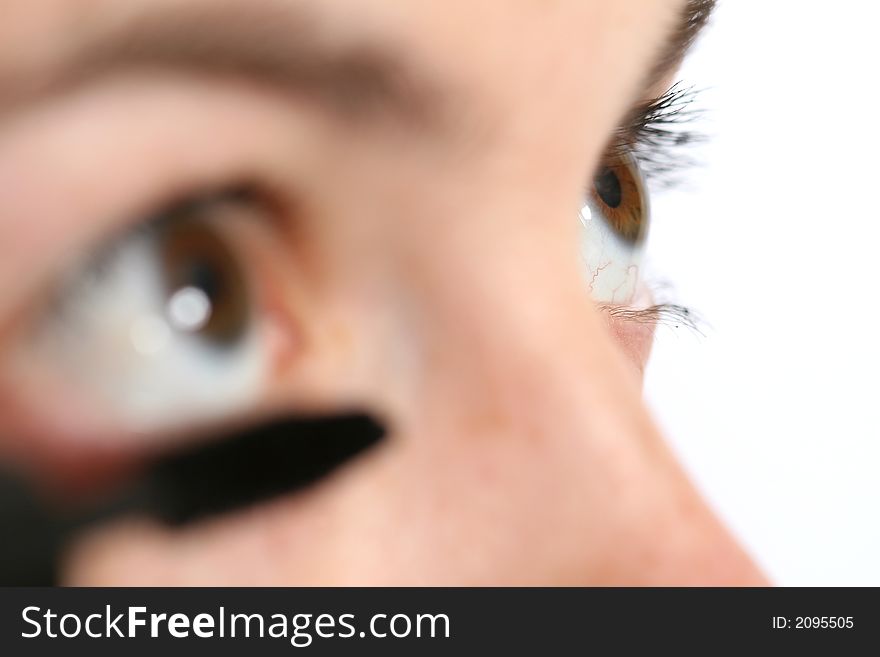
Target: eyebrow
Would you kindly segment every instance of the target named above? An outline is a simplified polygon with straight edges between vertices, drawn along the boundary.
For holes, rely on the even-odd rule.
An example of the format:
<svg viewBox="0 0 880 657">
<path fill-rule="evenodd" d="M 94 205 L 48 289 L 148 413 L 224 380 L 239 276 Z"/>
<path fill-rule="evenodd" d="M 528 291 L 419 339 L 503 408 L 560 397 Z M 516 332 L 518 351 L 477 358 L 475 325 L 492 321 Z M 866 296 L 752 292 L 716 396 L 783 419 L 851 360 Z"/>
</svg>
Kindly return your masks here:
<svg viewBox="0 0 880 657">
<path fill-rule="evenodd" d="M 668 74 L 680 65 L 685 56 L 699 35 L 706 25 L 715 6 L 717 0 L 688 0 L 683 8 L 678 21 L 665 42 L 660 49 L 648 74 L 645 87 L 650 89 L 665 79 Z"/>
<path fill-rule="evenodd" d="M 693 95 L 692 90 L 675 83 L 659 95 L 655 94 L 657 85 L 665 80 L 680 64 L 707 23 L 717 0 L 689 0 L 683 8 L 678 21 L 660 48 L 643 83 L 640 96 L 620 122 L 611 138 L 612 148 L 629 148 L 641 138 L 646 127 L 657 122 L 658 115 L 667 115 L 663 120 L 667 123 L 679 123 L 688 118 L 687 106 Z"/>
<path fill-rule="evenodd" d="M 87 81 L 134 68 L 188 70 L 237 78 L 251 82 L 263 82 L 313 98 L 350 119 L 374 114 L 379 111 L 392 113 L 422 128 L 438 118 L 441 98 L 436 85 L 417 73 L 389 43 L 343 43 L 345 39 L 328 40 L 315 20 L 298 8 L 267 2 L 252 2 L 244 4 L 222 4 L 210 7 L 179 6 L 169 10 L 149 10 L 133 18 L 93 30 L 69 48 L 43 76 L 22 76 L 15 80 L 4 79 L 0 71 L 0 109 L 79 86 Z"/>
<path fill-rule="evenodd" d="M 203 7 L 187 5 L 164 10 L 151 10 L 103 29 L 94 29 L 62 55 L 47 74 L 7 76 L 0 69 L 0 113 L 23 102 L 81 85 L 86 81 L 132 68 L 189 70 L 266 83 L 310 96 L 351 119 L 388 111 L 420 129 L 441 121 L 445 98 L 436 84 L 414 70 L 406 57 L 387 43 L 331 43 L 321 37 L 321 25 L 301 8 L 270 2 L 251 2 L 244 6 L 234 3 Z M 656 56 L 644 86 L 651 89 L 678 66 L 708 20 L 717 0 L 687 0 L 679 19 Z M 630 115 L 630 123 L 638 124 L 638 114 L 645 105 L 638 105 Z"/>
</svg>

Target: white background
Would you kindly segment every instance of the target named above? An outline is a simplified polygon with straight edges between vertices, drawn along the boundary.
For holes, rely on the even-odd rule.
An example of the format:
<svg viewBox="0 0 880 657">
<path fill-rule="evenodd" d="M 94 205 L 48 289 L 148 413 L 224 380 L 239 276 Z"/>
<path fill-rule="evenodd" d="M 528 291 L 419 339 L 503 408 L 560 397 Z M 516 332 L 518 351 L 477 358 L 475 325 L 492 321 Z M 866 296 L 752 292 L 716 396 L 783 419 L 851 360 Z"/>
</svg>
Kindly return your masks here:
<svg viewBox="0 0 880 657">
<path fill-rule="evenodd" d="M 702 338 L 682 330 L 660 329 L 646 387 L 648 400 L 673 447 L 707 498 L 777 584 L 790 585 L 880 585 L 880 360 L 878 255 L 880 251 L 880 94 L 880 5 L 870 0 L 721 0 L 715 18 L 682 70 L 685 81 L 708 90 L 699 101 L 710 113 L 699 127 L 712 135 L 712 141 L 695 153 L 704 164 L 689 177 L 689 189 L 662 193 L 654 198 L 654 223 L 649 250 L 652 275 L 674 285 L 673 299 L 695 308 L 709 323 Z"/>
</svg>

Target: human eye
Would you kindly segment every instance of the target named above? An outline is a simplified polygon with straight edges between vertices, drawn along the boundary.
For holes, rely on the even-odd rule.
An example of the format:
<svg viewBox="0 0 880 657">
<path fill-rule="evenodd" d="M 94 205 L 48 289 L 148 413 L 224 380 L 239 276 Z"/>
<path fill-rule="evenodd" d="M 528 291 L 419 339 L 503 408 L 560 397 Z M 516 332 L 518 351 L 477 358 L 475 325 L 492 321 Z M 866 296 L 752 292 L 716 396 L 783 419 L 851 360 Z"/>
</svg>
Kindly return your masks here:
<svg viewBox="0 0 880 657">
<path fill-rule="evenodd" d="M 60 266 L 20 313 L 12 330 L 4 336 L 3 379 L 7 420 L 22 441 L 61 452 L 81 446 L 125 451 L 157 448 L 166 441 L 178 444 L 180 437 L 265 415 L 280 355 L 290 346 L 293 330 L 278 339 L 279 315 L 293 312 L 278 301 L 282 223 L 274 206 L 255 186 L 229 184 L 183 194 L 136 219 L 117 222 L 119 226 L 80 250 Z"/>
<path fill-rule="evenodd" d="M 652 217 L 650 199 L 652 187 L 668 187 L 680 181 L 680 172 L 692 162 L 678 151 L 701 138 L 686 126 L 699 115 L 691 106 L 696 92 L 677 83 L 659 97 L 636 107 L 613 137 L 587 187 L 584 203 L 579 213 L 581 257 L 585 279 L 593 300 L 614 312 L 628 316 L 628 310 L 635 306 L 645 285 L 643 262 Z M 663 304 L 637 309 L 638 319 L 655 323 L 668 314 L 689 323 L 687 310 L 679 306 Z"/>
<path fill-rule="evenodd" d="M 641 259 L 650 218 L 649 202 L 641 171 L 635 158 L 629 151 L 606 157 L 595 175 L 585 203 L 580 212 L 582 255 L 590 291 L 595 301 L 616 304 L 632 303 L 638 289 Z"/>
<path fill-rule="evenodd" d="M 28 333 L 24 347 L 32 370 L 50 373 L 59 382 L 76 381 L 78 403 L 99 409 L 121 425 L 142 432 L 163 430 L 241 411 L 256 400 L 265 384 L 268 355 L 260 334 L 259 290 L 235 236 L 265 219 L 252 197 L 232 191 L 179 202 L 105 242 L 64 274 Z"/>
</svg>

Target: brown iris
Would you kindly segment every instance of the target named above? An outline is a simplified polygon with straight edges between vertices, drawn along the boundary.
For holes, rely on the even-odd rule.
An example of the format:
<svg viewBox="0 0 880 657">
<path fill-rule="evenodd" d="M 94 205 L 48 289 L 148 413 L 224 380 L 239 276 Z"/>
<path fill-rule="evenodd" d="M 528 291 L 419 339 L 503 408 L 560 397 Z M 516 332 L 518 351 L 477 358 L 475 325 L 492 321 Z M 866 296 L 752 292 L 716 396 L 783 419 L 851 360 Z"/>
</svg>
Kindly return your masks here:
<svg viewBox="0 0 880 657">
<path fill-rule="evenodd" d="M 643 240 L 647 232 L 648 214 L 647 199 L 638 166 L 634 158 L 629 153 L 607 157 L 594 177 L 590 193 L 591 199 L 599 208 L 605 221 L 618 237 L 631 244 L 638 244 Z"/>
<path fill-rule="evenodd" d="M 211 203 L 176 211 L 164 221 L 160 228 L 158 241 L 168 298 L 181 290 L 191 289 L 201 292 L 210 304 L 210 315 L 197 331 L 197 335 L 218 346 L 232 347 L 246 333 L 249 322 L 250 303 L 245 278 L 235 256 L 218 232 L 204 217 L 211 212 Z"/>
</svg>

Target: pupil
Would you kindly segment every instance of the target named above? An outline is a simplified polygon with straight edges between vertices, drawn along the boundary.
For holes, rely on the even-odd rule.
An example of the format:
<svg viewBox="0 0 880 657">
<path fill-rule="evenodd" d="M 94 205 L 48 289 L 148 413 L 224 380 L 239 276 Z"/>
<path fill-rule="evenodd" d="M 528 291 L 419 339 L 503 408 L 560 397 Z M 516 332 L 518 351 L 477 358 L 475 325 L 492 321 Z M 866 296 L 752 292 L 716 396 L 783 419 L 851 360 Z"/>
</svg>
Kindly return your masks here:
<svg viewBox="0 0 880 657">
<path fill-rule="evenodd" d="M 222 276 L 219 276 L 212 264 L 204 260 L 196 260 L 189 264 L 186 278 L 189 282 L 189 286 L 196 288 L 204 292 L 213 305 L 217 305 L 222 296 L 223 288 Z"/>
<path fill-rule="evenodd" d="M 616 209 L 622 204 L 622 189 L 620 181 L 617 175 L 612 169 L 605 167 L 598 173 L 594 179 L 594 185 L 597 195 L 609 208 Z"/>
<path fill-rule="evenodd" d="M 170 310 L 184 330 L 215 346 L 231 348 L 246 334 L 250 320 L 250 301 L 243 273 L 233 253 L 220 237 L 205 223 L 187 216 L 166 225 L 160 239 L 166 290 L 169 296 Z"/>
</svg>

